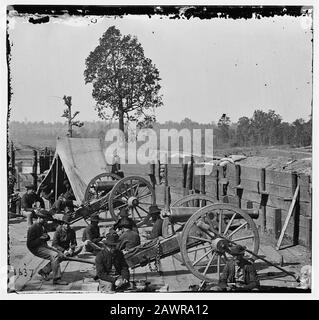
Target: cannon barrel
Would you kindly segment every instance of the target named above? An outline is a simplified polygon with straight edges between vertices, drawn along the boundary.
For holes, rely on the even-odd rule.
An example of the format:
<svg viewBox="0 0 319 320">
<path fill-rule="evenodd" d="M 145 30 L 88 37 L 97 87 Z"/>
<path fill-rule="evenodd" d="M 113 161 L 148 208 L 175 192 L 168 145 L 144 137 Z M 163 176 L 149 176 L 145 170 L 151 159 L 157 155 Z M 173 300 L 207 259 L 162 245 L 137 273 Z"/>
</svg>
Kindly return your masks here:
<svg viewBox="0 0 319 320">
<path fill-rule="evenodd" d="M 98 181 L 97 180 L 96 185 L 95 187 L 96 191 L 109 191 L 113 188 L 117 181 L 118 180 L 112 180 L 108 181 Z"/>
<path fill-rule="evenodd" d="M 169 217 L 171 223 L 182 222 L 186 222 L 194 213 L 200 209 L 199 207 L 171 207 L 170 209 L 170 213 L 163 217 Z M 252 219 L 258 219 L 259 215 L 259 210 L 253 209 L 240 209 L 249 215 Z M 230 219 L 233 215 L 235 213 L 231 212 L 225 212 L 224 215 L 225 217 Z M 233 218 L 235 219 L 239 219 L 243 217 L 238 214 Z"/>
</svg>

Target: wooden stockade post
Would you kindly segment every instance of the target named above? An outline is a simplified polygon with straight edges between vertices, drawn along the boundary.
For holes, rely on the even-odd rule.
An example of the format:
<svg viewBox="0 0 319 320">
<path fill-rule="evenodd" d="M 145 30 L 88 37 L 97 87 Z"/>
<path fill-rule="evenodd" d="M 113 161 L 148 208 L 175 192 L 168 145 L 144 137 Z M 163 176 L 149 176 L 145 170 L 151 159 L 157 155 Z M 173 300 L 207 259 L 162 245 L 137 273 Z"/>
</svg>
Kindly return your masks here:
<svg viewBox="0 0 319 320">
<path fill-rule="evenodd" d="M 32 173 L 33 181 L 33 185 L 37 190 L 37 182 L 38 178 L 37 173 L 38 164 L 37 151 L 35 150 L 33 150 L 33 162 Z"/>
<path fill-rule="evenodd" d="M 261 228 L 262 232 L 266 232 L 267 228 L 267 210 L 266 205 L 267 207 L 268 194 L 266 190 L 266 169 L 264 168 L 261 169 L 260 182 L 260 187 L 261 201 L 260 205 L 261 213 Z"/>
<path fill-rule="evenodd" d="M 275 239 L 277 240 L 279 239 L 282 227 L 282 210 L 277 208 L 277 209 L 274 210 L 274 231 Z"/>
<path fill-rule="evenodd" d="M 187 176 L 188 164 L 183 163 L 183 179 L 182 184 L 183 196 L 186 196 L 187 194 Z"/>
<path fill-rule="evenodd" d="M 155 163 L 150 163 L 149 166 L 149 175 L 153 190 L 154 188 L 155 190 L 156 183 L 157 185 L 156 180 L 155 167 Z"/>
<path fill-rule="evenodd" d="M 187 175 L 187 181 L 186 186 L 187 190 L 187 194 L 191 194 L 193 191 L 193 179 L 194 175 L 193 171 L 194 167 L 193 162 L 193 157 L 190 158 L 192 159 L 188 162 Z"/>
<path fill-rule="evenodd" d="M 296 202 L 293 211 L 292 215 L 293 219 L 293 244 L 296 245 L 298 244 L 299 240 L 299 230 L 300 212 L 300 208 L 299 204 L 300 192 L 298 192 L 296 198 Z M 298 185 L 298 176 L 296 172 L 292 172 L 291 176 L 292 180 L 292 200 L 293 198 Z"/>
<path fill-rule="evenodd" d="M 216 198 L 218 202 L 219 200 L 219 193 L 220 195 L 219 190 L 219 173 L 218 166 L 215 171 L 216 186 L 215 190 L 216 188 Z"/>
<path fill-rule="evenodd" d="M 284 221 L 290 209 L 294 193 L 299 185 L 300 190 L 298 195 L 295 200 L 295 206 L 291 209 L 293 213 L 284 230 L 289 238 L 293 240 L 294 245 L 299 243 L 309 248 L 311 247 L 311 234 L 312 230 L 311 211 L 311 181 L 309 176 L 305 174 L 298 174 L 285 171 L 267 169 L 259 167 L 248 167 L 244 165 L 232 164 L 227 165 L 227 171 L 225 172 L 226 167 L 220 166 L 215 166 L 212 173 L 208 176 L 202 175 L 200 171 L 196 171 L 197 176 L 194 181 L 194 175 L 195 165 L 192 160 L 181 166 L 179 173 L 175 174 L 174 169 L 169 173 L 174 181 L 179 181 L 178 185 L 172 184 L 170 188 L 172 195 L 187 195 L 196 192 L 206 194 L 216 200 L 226 203 L 234 204 L 243 208 L 247 205 L 250 209 L 259 210 L 259 217 L 256 222 L 259 228 L 260 232 L 265 232 L 270 231 L 277 242 L 284 227 Z"/>
<path fill-rule="evenodd" d="M 240 178 L 241 172 L 241 168 L 239 164 L 236 164 L 235 167 L 235 174 L 236 184 L 235 189 L 236 187 L 236 192 L 238 203 L 238 207 L 241 208 L 242 206 L 242 200 L 243 188 L 241 184 L 241 176 Z"/>
<path fill-rule="evenodd" d="M 299 233 L 299 203 L 300 187 L 297 182 L 298 182 L 298 178 L 297 174 L 294 172 L 291 174 L 292 182 L 293 197 L 285 200 L 291 201 L 291 202 L 288 213 L 286 217 L 284 225 L 282 229 L 276 246 L 276 250 L 279 250 L 286 231 L 288 225 L 291 218 L 292 216 L 293 218 L 293 245 L 299 244 L 298 243 Z M 297 231 L 295 230 L 298 229 Z"/>
</svg>

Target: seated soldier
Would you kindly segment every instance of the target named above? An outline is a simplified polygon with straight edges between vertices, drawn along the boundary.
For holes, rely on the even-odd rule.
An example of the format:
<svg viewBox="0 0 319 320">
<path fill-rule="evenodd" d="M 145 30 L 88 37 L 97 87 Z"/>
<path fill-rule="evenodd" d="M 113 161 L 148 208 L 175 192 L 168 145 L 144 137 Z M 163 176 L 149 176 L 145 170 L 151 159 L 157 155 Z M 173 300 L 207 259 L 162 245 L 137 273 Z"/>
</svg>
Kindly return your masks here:
<svg viewBox="0 0 319 320">
<path fill-rule="evenodd" d="M 245 251 L 245 247 L 238 245 L 236 245 L 229 248 L 229 252 L 233 257 L 233 259 L 227 261 L 223 271 L 220 278 L 218 287 L 222 290 L 233 291 L 249 291 L 259 286 L 259 282 L 257 273 L 255 267 L 253 263 L 244 258 Z"/>
<path fill-rule="evenodd" d="M 98 225 L 98 224 L 100 220 L 99 216 L 97 214 L 93 214 L 90 218 L 91 224 L 90 224 L 84 229 L 82 239 L 84 247 L 83 249 L 84 249 L 82 253 L 85 253 L 85 251 L 93 253 L 97 254 L 96 253 L 101 250 L 102 244 L 99 242 L 103 239 L 100 235 L 100 229 Z"/>
<path fill-rule="evenodd" d="M 122 227 L 122 223 L 123 219 L 128 220 L 132 225 L 132 230 L 136 232 L 137 233 L 139 233 L 138 227 L 133 219 L 129 217 L 128 209 L 127 208 L 123 208 L 120 210 L 119 217 L 120 217 L 118 221 L 114 224 L 112 228 L 116 231 L 117 229 L 121 229 Z"/>
<path fill-rule="evenodd" d="M 49 246 L 46 242 L 51 239 L 47 233 L 46 226 L 46 221 L 51 219 L 51 215 L 45 210 L 41 210 L 37 212 L 38 219 L 36 223 L 32 224 L 28 230 L 27 237 L 27 247 L 32 254 L 40 258 L 49 260 L 49 263 L 44 266 L 38 273 L 44 280 L 48 280 L 51 272 L 53 272 L 53 285 L 67 285 L 68 283 L 61 280 L 61 272 L 60 263 L 63 259 L 64 255 L 54 248 Z"/>
<path fill-rule="evenodd" d="M 54 203 L 54 187 L 53 183 L 48 183 L 45 185 L 41 186 L 40 193 L 41 191 L 40 196 L 45 199 L 48 203 L 48 206 L 51 207 Z"/>
<path fill-rule="evenodd" d="M 28 226 L 29 227 L 31 226 L 33 222 L 33 218 L 36 218 L 34 207 L 38 201 L 40 205 L 43 210 L 45 206 L 42 198 L 36 194 L 35 190 L 36 190 L 34 186 L 33 185 L 29 185 L 25 187 L 27 189 L 26 193 L 22 196 L 21 201 L 21 211 L 22 215 L 26 217 Z"/>
<path fill-rule="evenodd" d="M 148 240 L 150 240 L 155 239 L 161 236 L 162 236 L 162 227 L 163 221 L 160 215 L 161 214 L 161 210 L 159 209 L 157 205 L 153 205 L 149 207 L 149 213 L 151 217 L 153 224 L 152 230 L 149 232 L 145 231 L 148 233 L 146 235 L 142 235 Z"/>
<path fill-rule="evenodd" d="M 121 234 L 119 238 L 120 242 L 119 247 L 120 250 L 128 250 L 140 245 L 140 238 L 139 234 L 132 230 L 132 225 L 131 221 L 127 219 L 123 219 L 121 223 L 122 229 L 122 230 Z"/>
<path fill-rule="evenodd" d="M 123 253 L 117 248 L 119 244 L 119 238 L 117 234 L 113 233 L 111 234 L 107 234 L 105 239 L 103 240 L 104 248 L 98 252 L 95 259 L 96 273 L 95 281 L 99 279 L 99 291 L 104 292 L 111 292 L 117 289 L 129 284 L 129 277 L 130 279 L 129 269 L 124 257 Z"/>
<path fill-rule="evenodd" d="M 54 203 L 51 209 L 53 211 L 56 213 L 60 213 L 65 211 L 68 212 L 74 212 L 74 207 L 73 200 L 75 199 L 74 196 L 72 189 L 68 181 L 66 179 L 63 183 L 65 188 L 65 192 L 61 194 L 58 198 Z"/>
<path fill-rule="evenodd" d="M 58 226 L 55 232 L 53 237 L 52 246 L 59 250 L 60 251 L 66 256 L 73 256 L 77 254 L 81 251 L 82 248 L 76 249 L 77 244 L 75 231 L 71 228 L 69 223 L 71 219 L 70 215 L 66 214 L 62 217 L 63 224 Z"/>
</svg>

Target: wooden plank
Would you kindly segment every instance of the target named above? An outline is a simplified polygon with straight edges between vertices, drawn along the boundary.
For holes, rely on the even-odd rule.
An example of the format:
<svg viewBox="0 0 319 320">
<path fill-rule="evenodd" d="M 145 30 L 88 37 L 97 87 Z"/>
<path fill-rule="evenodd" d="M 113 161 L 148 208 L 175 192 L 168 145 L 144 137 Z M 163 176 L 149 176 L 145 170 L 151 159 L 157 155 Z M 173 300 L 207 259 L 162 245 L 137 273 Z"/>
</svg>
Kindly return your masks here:
<svg viewBox="0 0 319 320">
<path fill-rule="evenodd" d="M 267 201 L 266 206 L 269 207 L 275 208 L 279 208 L 283 210 L 289 210 L 290 204 L 291 201 L 285 201 L 285 199 L 274 195 L 269 195 Z M 245 200 L 249 200 L 253 202 L 260 203 L 261 203 L 261 194 L 260 194 L 256 192 L 249 191 L 244 189 L 243 192 L 242 199 Z M 300 214 L 306 216 L 311 216 L 311 212 L 312 208 L 311 203 L 302 201 L 299 202 L 300 208 Z M 230 195 L 235 196 L 236 194 L 236 190 L 237 189 L 228 187 L 227 191 L 229 196 Z"/>
<path fill-rule="evenodd" d="M 259 181 L 260 181 L 261 172 L 261 168 L 257 168 L 251 167 L 241 166 L 241 174 L 242 178 L 244 178 L 248 180 Z M 267 177 L 266 180 L 267 182 Z"/>
<path fill-rule="evenodd" d="M 312 219 L 308 217 L 305 217 L 305 221 L 306 225 L 303 231 L 303 228 L 301 228 L 300 237 L 303 241 L 304 239 L 304 244 L 305 244 L 307 248 L 311 250 L 312 246 Z"/>
<path fill-rule="evenodd" d="M 291 172 L 284 172 L 278 171 L 266 170 L 266 184 L 270 184 L 288 187 L 289 189 L 291 186 L 292 180 L 291 176 Z"/>
<path fill-rule="evenodd" d="M 298 185 L 295 191 L 292 202 L 291 203 L 288 213 L 279 238 L 277 243 L 276 248 L 278 251 L 280 248 L 281 242 L 282 242 L 285 231 L 287 227 L 289 221 L 293 212 L 296 202 L 299 191 L 299 185 Z"/>
<path fill-rule="evenodd" d="M 310 185 L 312 180 L 311 177 L 312 176 L 307 175 L 300 173 L 302 174 L 298 174 L 298 183 L 300 186 L 304 186 L 306 187 Z"/>
<path fill-rule="evenodd" d="M 235 177 L 236 173 L 235 164 L 229 163 L 226 168 L 227 168 L 226 171 L 226 177 Z"/>
<path fill-rule="evenodd" d="M 312 201 L 312 192 L 311 187 L 308 183 L 308 185 L 300 185 L 300 199 L 301 201 L 310 202 Z"/>
<path fill-rule="evenodd" d="M 244 179 L 246 178 L 241 178 L 240 184 L 244 190 L 253 191 L 258 193 L 259 189 L 259 183 L 258 181 L 250 180 Z M 236 181 L 233 179 L 229 179 L 229 186 L 233 188 L 236 187 Z M 243 177 L 242 175 L 241 177 Z"/>
</svg>

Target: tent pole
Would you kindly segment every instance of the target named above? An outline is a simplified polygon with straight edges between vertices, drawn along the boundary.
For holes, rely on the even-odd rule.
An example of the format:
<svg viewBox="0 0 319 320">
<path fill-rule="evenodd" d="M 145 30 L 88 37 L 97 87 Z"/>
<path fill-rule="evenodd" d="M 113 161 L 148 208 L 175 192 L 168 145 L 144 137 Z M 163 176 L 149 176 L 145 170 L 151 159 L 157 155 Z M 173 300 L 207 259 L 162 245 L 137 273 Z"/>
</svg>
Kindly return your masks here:
<svg viewBox="0 0 319 320">
<path fill-rule="evenodd" d="M 58 189 L 57 191 L 58 187 L 58 168 L 59 162 L 59 158 L 57 155 L 56 166 L 56 170 L 55 185 L 55 201 L 57 201 L 57 195 Z"/>
</svg>

